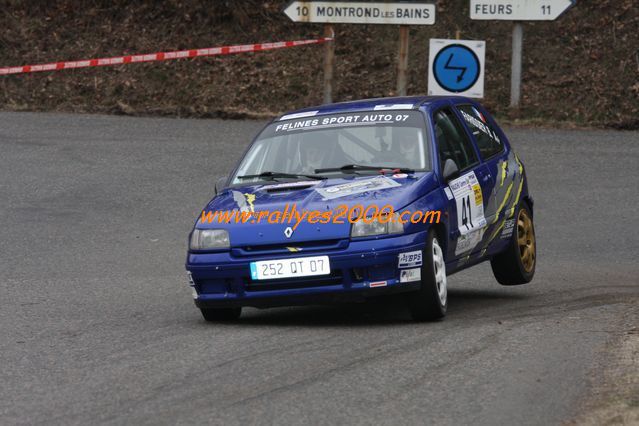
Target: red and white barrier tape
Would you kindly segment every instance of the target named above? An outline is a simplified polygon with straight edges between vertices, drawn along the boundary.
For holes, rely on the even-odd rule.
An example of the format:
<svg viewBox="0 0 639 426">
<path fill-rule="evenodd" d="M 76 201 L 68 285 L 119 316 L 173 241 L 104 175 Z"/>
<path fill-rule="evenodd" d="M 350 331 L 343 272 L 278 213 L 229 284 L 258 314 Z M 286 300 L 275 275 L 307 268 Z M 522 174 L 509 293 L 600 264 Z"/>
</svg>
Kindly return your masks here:
<svg viewBox="0 0 639 426">
<path fill-rule="evenodd" d="M 303 40 L 228 46 L 165 52 L 146 54 L 121 56 L 116 57 L 52 63 L 0 68 L 0 75 L 4 75 L 70 69 L 147 62 L 199 57 L 206 56 L 212 56 L 261 51 L 316 44 L 321 44 L 326 42 L 333 41 L 333 37 L 323 37 L 323 38 Z"/>
</svg>

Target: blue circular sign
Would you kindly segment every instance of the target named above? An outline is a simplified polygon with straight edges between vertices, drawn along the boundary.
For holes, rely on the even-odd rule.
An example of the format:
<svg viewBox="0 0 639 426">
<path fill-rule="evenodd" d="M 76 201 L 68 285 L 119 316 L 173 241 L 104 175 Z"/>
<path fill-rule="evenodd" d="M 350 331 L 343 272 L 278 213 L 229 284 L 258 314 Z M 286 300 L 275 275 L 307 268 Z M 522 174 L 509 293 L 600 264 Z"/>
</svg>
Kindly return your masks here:
<svg viewBox="0 0 639 426">
<path fill-rule="evenodd" d="M 463 92 L 471 88 L 477 81 L 481 71 L 479 59 L 473 50 L 464 45 L 458 44 L 451 44 L 439 51 L 435 57 L 433 64 L 433 74 L 438 84 L 445 90 L 456 93 Z"/>
</svg>

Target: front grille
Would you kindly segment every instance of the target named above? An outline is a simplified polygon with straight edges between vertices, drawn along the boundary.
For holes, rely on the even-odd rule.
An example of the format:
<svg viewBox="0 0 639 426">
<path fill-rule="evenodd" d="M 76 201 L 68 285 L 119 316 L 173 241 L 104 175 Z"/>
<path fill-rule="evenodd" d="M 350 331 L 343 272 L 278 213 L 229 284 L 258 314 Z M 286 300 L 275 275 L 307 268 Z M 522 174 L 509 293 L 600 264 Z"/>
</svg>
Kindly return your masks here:
<svg viewBox="0 0 639 426">
<path fill-rule="evenodd" d="M 282 244 L 260 245 L 250 246 L 246 246 L 242 248 L 249 252 L 253 252 L 279 250 L 288 250 L 287 247 L 309 248 L 313 247 L 324 248 L 328 246 L 333 246 L 337 244 L 340 240 L 322 240 L 318 241 L 310 241 L 294 243 Z"/>
<path fill-rule="evenodd" d="M 254 280 L 249 277 L 245 277 L 244 282 L 246 291 L 263 291 L 274 290 L 295 289 L 326 286 L 337 285 L 341 284 L 343 280 L 342 271 L 332 271 L 329 275 L 310 277 L 303 277 L 268 280 Z"/>
<path fill-rule="evenodd" d="M 319 240 L 273 244 L 253 245 L 234 248 L 231 251 L 233 256 L 250 256 L 272 254 L 279 254 L 281 253 L 303 255 L 310 252 L 319 251 L 343 249 L 347 247 L 349 241 L 346 239 L 329 239 L 325 240 Z"/>
</svg>

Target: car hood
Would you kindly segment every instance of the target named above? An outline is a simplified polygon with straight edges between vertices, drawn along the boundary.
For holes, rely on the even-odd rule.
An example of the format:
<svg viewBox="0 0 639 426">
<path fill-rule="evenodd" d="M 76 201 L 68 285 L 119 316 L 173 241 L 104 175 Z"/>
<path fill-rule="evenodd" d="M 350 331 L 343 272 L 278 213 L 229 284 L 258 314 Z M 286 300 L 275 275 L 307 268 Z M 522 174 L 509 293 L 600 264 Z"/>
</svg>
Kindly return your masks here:
<svg viewBox="0 0 639 426">
<path fill-rule="evenodd" d="M 352 207 L 356 205 L 368 206 L 374 204 L 381 208 L 388 205 L 397 211 L 413 202 L 417 198 L 433 190 L 437 185 L 433 172 L 410 175 L 402 174 L 373 176 L 367 175 L 356 175 L 318 181 L 302 181 L 282 183 L 264 183 L 228 188 L 212 199 L 205 209 L 203 213 L 240 211 L 247 212 L 289 212 L 288 219 L 281 223 L 268 223 L 265 217 L 258 223 L 236 223 L 233 219 L 228 223 L 221 223 L 216 220 L 210 223 L 197 222 L 197 227 L 201 229 L 228 229 L 232 247 L 274 244 L 286 244 L 307 241 L 341 239 L 350 237 L 350 226 L 346 216 L 340 219 L 345 223 L 312 224 L 305 220 L 295 226 L 298 221 L 291 214 L 294 208 L 301 215 L 303 211 L 334 211 L 341 206 Z M 285 232 L 287 227 L 296 227 L 289 238 Z"/>
</svg>

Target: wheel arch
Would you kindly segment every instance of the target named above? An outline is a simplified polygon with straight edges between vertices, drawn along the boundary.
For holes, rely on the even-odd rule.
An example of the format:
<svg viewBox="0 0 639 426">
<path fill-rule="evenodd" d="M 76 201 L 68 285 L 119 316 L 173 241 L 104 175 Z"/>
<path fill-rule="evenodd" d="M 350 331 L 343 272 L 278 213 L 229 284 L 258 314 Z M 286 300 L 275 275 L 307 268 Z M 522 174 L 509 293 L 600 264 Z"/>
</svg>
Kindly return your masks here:
<svg viewBox="0 0 639 426">
<path fill-rule="evenodd" d="M 431 229 L 433 229 L 444 254 L 444 259 L 446 259 L 446 255 L 448 248 L 448 243 L 447 232 L 445 224 L 440 222 L 441 223 L 436 223 L 431 225 Z"/>
<path fill-rule="evenodd" d="M 523 200 L 526 204 L 530 212 L 532 218 L 533 217 L 534 217 L 533 207 L 534 203 L 532 197 L 531 197 L 528 195 L 527 195 L 523 197 Z"/>
</svg>

